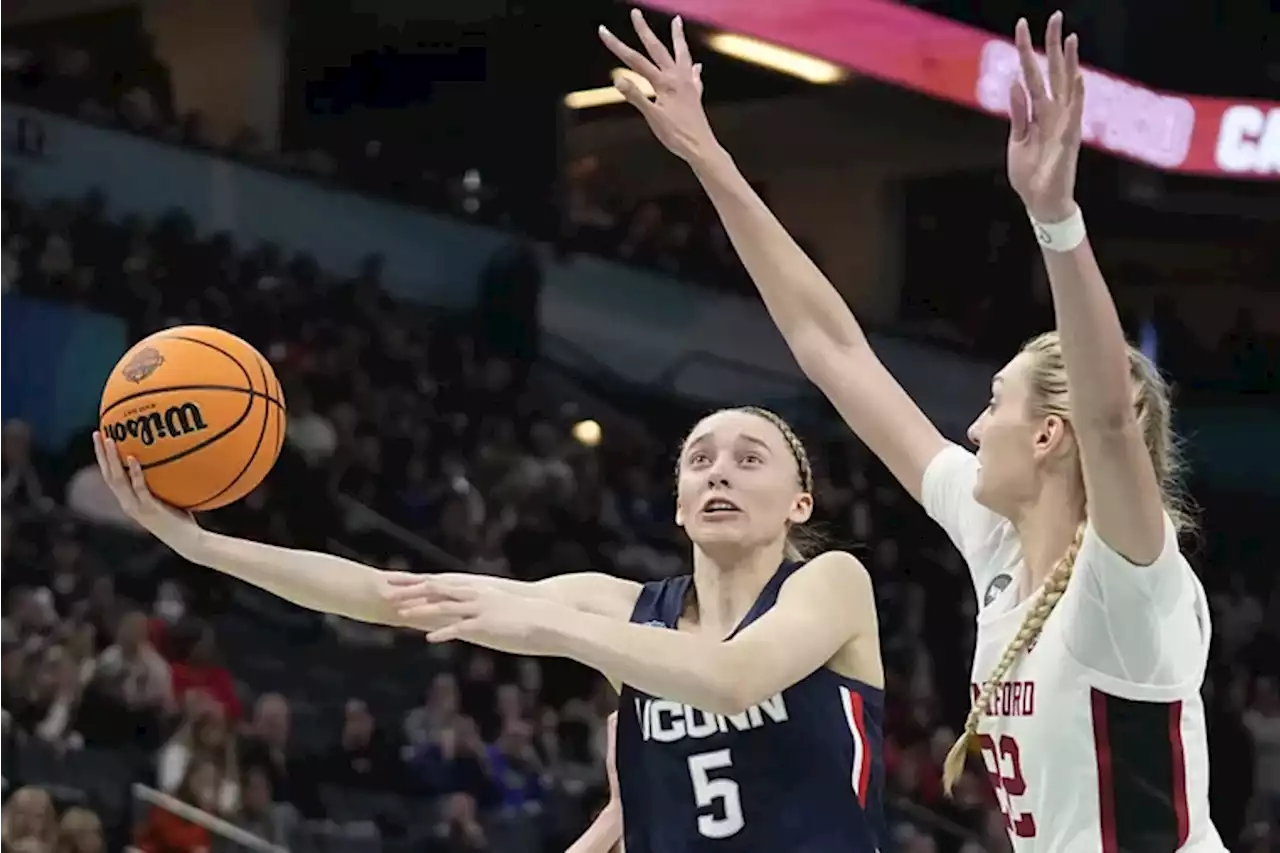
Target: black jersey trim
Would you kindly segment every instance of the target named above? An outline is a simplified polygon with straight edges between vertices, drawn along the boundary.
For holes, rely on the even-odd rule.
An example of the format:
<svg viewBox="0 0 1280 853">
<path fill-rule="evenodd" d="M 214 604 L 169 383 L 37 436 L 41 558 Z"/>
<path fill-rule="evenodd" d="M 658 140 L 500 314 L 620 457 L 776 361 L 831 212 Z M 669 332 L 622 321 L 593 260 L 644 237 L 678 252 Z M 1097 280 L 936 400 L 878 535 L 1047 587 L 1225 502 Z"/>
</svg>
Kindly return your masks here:
<svg viewBox="0 0 1280 853">
<path fill-rule="evenodd" d="M 1145 702 L 1123 699 L 1093 688 L 1091 696 L 1092 718 L 1098 774 L 1102 853 L 1173 853 L 1184 845 L 1189 835 L 1184 748 L 1181 731 L 1183 702 Z"/>
</svg>

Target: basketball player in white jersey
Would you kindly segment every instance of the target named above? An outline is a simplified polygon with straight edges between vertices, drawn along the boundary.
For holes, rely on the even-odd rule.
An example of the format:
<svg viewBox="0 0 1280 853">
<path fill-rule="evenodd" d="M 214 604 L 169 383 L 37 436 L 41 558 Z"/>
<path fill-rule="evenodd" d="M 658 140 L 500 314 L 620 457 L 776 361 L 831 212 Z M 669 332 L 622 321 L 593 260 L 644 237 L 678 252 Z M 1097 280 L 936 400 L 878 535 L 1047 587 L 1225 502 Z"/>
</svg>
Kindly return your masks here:
<svg viewBox="0 0 1280 853">
<path fill-rule="evenodd" d="M 1203 588 L 1178 548 L 1178 531 L 1187 524 L 1178 496 L 1168 391 L 1152 363 L 1128 346 L 1073 197 L 1084 97 L 1076 36 L 1062 40 L 1062 14 L 1054 14 L 1047 27 L 1047 82 L 1038 63 L 1025 20 L 1015 30 L 1025 84 L 1012 87 L 1008 174 L 1043 248 L 1058 328 L 1029 342 L 993 379 L 990 401 L 969 430 L 977 455 L 946 441 L 880 363 L 844 301 L 761 201 L 717 142 L 701 106 L 701 74 L 657 66 L 605 33 L 606 46 L 655 87 L 654 101 L 623 79 L 620 88 L 665 146 L 689 163 L 715 206 L 740 256 L 802 369 L 959 548 L 969 565 L 980 605 L 972 707 L 945 771 L 948 789 L 963 770 L 966 755 L 980 751 L 1017 853 L 1149 853 L 1226 851 L 1209 817 L 1205 716 L 1199 693 L 1211 634 Z M 646 46 L 657 40 L 645 29 Z"/>
</svg>

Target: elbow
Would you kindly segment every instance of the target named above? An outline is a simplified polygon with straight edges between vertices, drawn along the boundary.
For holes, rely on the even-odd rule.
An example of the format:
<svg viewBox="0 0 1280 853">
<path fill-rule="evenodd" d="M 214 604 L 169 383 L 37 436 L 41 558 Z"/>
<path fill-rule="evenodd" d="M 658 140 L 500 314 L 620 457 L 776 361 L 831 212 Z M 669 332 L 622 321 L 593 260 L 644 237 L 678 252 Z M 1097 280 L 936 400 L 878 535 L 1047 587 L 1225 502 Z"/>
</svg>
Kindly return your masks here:
<svg viewBox="0 0 1280 853">
<path fill-rule="evenodd" d="M 765 702 L 778 692 L 761 683 L 750 661 L 729 660 L 716 663 L 715 670 L 705 683 L 711 686 L 709 704 L 715 706 L 700 709 L 710 713 L 728 716 L 742 714 L 752 707 Z"/>
<path fill-rule="evenodd" d="M 815 330 L 810 334 L 797 340 L 791 347 L 793 355 L 805 376 L 824 390 L 846 376 L 863 370 L 862 363 L 865 358 L 876 358 L 866 341 L 843 340 L 820 330 Z"/>
</svg>

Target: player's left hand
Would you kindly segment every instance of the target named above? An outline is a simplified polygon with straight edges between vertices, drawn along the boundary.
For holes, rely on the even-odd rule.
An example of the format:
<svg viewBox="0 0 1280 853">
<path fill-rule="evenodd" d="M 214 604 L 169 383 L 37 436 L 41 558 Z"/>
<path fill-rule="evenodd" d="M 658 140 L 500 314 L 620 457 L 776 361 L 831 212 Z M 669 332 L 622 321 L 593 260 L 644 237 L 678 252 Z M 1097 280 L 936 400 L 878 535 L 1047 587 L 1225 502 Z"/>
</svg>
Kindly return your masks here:
<svg viewBox="0 0 1280 853">
<path fill-rule="evenodd" d="M 1074 33 L 1063 40 L 1063 14 L 1055 11 L 1047 24 L 1045 42 L 1048 76 L 1047 82 L 1039 67 L 1026 18 L 1020 19 L 1015 27 L 1015 41 L 1020 59 L 1023 80 L 1012 83 L 1010 95 L 1011 128 L 1007 154 L 1007 171 L 1010 182 L 1035 220 L 1048 223 L 1063 221 L 1075 212 L 1074 189 L 1081 142 L 1084 95 L 1084 79 L 1079 67 L 1078 38 Z"/>
<path fill-rule="evenodd" d="M 420 627 L 425 631 L 429 642 L 438 643 L 459 640 L 514 654 L 543 654 L 551 652 L 542 646 L 549 627 L 554 624 L 559 608 L 555 603 L 535 598 L 515 595 L 476 584 L 438 580 L 431 585 L 430 600 L 407 601 L 398 606 L 398 613 L 410 627 Z"/>
</svg>

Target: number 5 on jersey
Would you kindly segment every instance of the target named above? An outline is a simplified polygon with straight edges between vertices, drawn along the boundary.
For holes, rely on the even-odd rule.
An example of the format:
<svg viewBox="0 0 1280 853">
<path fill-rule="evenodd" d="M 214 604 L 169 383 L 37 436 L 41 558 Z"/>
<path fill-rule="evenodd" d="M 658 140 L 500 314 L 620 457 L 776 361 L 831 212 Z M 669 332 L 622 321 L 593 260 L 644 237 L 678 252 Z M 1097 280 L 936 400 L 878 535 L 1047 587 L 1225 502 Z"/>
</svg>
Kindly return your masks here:
<svg viewBox="0 0 1280 853">
<path fill-rule="evenodd" d="M 698 809 L 711 812 L 698 815 L 697 826 L 699 833 L 705 837 L 716 839 L 728 838 L 739 832 L 745 826 L 741 800 L 740 788 L 737 782 L 724 776 L 713 776 L 714 771 L 722 771 L 732 767 L 732 758 L 729 748 L 693 755 L 687 759 L 695 799 Z"/>
</svg>

